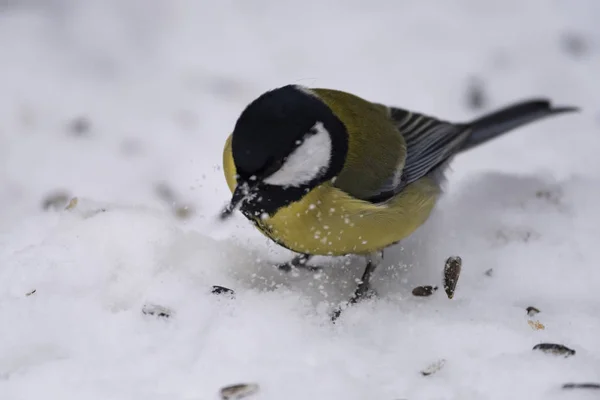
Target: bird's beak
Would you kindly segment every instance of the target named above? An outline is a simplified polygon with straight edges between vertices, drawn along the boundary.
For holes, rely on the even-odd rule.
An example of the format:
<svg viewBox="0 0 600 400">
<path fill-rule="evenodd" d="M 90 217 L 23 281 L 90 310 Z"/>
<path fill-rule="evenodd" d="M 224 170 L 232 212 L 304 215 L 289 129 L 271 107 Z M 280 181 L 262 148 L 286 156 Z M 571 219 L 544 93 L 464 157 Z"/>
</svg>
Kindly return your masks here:
<svg viewBox="0 0 600 400">
<path fill-rule="evenodd" d="M 251 195 L 251 191 L 252 187 L 246 182 L 239 182 L 235 189 L 230 202 L 223 210 L 220 215 L 220 220 L 226 220 L 241 206 L 243 202 L 249 199 Z"/>
</svg>

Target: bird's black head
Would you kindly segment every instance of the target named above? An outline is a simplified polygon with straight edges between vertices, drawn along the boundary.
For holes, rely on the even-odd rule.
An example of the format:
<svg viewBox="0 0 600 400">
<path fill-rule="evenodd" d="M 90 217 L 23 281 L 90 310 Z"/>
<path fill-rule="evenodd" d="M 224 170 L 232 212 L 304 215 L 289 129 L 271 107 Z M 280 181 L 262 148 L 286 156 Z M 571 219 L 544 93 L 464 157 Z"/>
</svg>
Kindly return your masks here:
<svg viewBox="0 0 600 400">
<path fill-rule="evenodd" d="M 249 104 L 237 120 L 232 136 L 232 153 L 237 173 L 237 186 L 231 202 L 225 213 L 228 215 L 239 205 L 246 215 L 250 214 L 254 216 L 266 214 L 271 215 L 280 208 L 300 199 L 313 188 L 322 183 L 335 177 L 342 169 L 348 149 L 348 136 L 345 126 L 326 104 L 316 95 L 308 89 L 293 85 L 288 85 L 265 93 Z"/>
</svg>

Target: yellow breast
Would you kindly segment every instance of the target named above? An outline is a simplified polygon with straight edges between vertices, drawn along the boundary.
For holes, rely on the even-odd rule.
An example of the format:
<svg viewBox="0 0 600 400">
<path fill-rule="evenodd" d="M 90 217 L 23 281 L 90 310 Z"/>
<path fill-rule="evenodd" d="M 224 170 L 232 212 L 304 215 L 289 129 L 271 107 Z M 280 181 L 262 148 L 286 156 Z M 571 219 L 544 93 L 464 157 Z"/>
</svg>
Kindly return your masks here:
<svg viewBox="0 0 600 400">
<path fill-rule="evenodd" d="M 354 198 L 328 183 L 323 184 L 309 192 L 303 199 L 277 211 L 271 218 L 255 221 L 262 233 L 291 250 L 301 253 L 338 256 L 349 254 L 365 254 L 382 249 L 407 237 L 427 220 L 440 194 L 440 188 L 433 179 L 423 178 L 406 187 L 400 194 L 383 204 L 377 205 Z M 230 150 L 230 136 L 226 143 L 223 158 L 225 176 L 231 192 L 235 189 L 235 168 Z"/>
<path fill-rule="evenodd" d="M 328 183 L 320 186 L 312 191 L 300 201 L 278 211 L 275 215 L 261 223 L 268 230 L 266 234 L 286 247 L 297 252 L 322 255 L 364 254 L 382 249 L 407 237 L 428 219 L 439 195 L 439 187 L 431 179 L 423 179 L 405 188 L 403 192 L 383 205 L 376 205 L 353 198 Z"/>
</svg>

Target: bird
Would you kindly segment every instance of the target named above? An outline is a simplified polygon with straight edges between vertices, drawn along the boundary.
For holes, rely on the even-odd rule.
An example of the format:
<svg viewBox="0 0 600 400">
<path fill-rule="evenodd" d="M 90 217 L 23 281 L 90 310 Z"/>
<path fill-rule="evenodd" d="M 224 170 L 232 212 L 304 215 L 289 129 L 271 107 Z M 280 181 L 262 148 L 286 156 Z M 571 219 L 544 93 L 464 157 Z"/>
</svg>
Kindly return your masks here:
<svg viewBox="0 0 600 400">
<path fill-rule="evenodd" d="M 524 125 L 552 116 L 579 111 L 576 106 L 553 106 L 547 98 L 533 98 L 516 102 L 467 122 L 455 122 L 407 109 L 370 101 L 346 91 L 289 84 L 264 92 L 249 103 L 240 113 L 223 147 L 223 172 L 232 197 L 219 216 L 223 221 L 238 211 L 272 242 L 297 254 L 289 261 L 276 266 L 287 273 L 293 269 L 320 270 L 319 266 L 309 266 L 308 262 L 315 256 L 338 256 L 357 255 L 365 258 L 365 269 L 349 301 L 355 303 L 372 295 L 371 279 L 383 256 L 383 250 L 412 235 L 430 216 L 443 193 L 445 173 L 454 157 Z"/>
</svg>

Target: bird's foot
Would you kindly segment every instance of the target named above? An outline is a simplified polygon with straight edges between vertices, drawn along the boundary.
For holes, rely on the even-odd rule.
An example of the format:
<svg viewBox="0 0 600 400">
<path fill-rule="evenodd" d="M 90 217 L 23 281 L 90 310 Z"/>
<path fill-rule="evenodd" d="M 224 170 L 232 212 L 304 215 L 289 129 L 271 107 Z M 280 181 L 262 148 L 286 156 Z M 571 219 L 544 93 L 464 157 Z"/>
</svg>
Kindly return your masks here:
<svg viewBox="0 0 600 400">
<path fill-rule="evenodd" d="M 348 306 L 369 298 L 376 296 L 376 292 L 372 289 L 370 284 L 373 273 L 383 257 L 383 251 L 376 252 L 367 256 L 368 261 L 361 279 L 354 293 L 347 303 Z M 342 312 L 342 308 L 338 307 L 333 313 L 331 318 L 332 322 L 335 322 Z"/>
<path fill-rule="evenodd" d="M 290 263 L 285 263 L 277 266 L 277 270 L 288 273 L 295 269 L 301 269 L 306 271 L 315 273 L 320 272 L 322 271 L 322 267 L 317 266 L 303 265 L 294 265 Z"/>
<path fill-rule="evenodd" d="M 378 296 L 377 292 L 367 284 L 361 282 L 358 286 L 354 293 L 346 303 L 346 304 L 342 306 L 338 306 L 333 312 L 331 316 L 332 322 L 335 322 L 339 317 L 344 309 L 361 301 L 370 299 Z"/>
<path fill-rule="evenodd" d="M 281 264 L 277 266 L 278 270 L 284 272 L 288 273 L 295 269 L 303 269 L 303 270 L 315 273 L 322 271 L 322 267 L 313 266 L 307 265 L 308 260 L 312 257 L 308 255 L 302 254 L 295 257 L 287 263 Z"/>
</svg>

